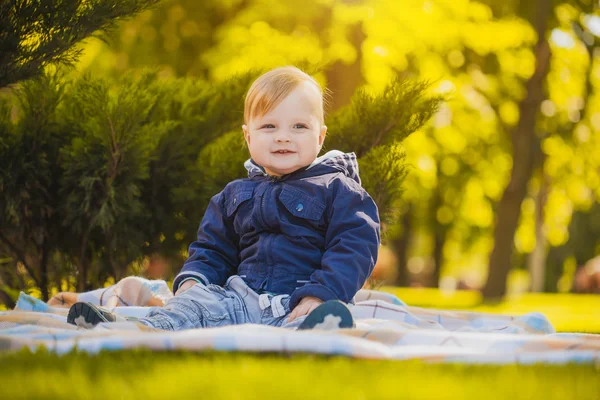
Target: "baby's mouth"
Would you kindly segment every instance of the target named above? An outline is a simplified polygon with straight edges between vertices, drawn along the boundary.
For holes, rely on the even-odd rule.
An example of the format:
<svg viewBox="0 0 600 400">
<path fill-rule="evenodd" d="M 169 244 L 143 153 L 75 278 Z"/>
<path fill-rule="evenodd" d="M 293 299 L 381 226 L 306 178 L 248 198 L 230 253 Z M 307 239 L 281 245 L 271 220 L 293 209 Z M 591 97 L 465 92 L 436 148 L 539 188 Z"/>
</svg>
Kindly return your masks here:
<svg viewBox="0 0 600 400">
<path fill-rule="evenodd" d="M 277 154 L 284 155 L 287 154 L 292 154 L 295 152 L 288 150 L 279 150 L 272 153 Z"/>
</svg>

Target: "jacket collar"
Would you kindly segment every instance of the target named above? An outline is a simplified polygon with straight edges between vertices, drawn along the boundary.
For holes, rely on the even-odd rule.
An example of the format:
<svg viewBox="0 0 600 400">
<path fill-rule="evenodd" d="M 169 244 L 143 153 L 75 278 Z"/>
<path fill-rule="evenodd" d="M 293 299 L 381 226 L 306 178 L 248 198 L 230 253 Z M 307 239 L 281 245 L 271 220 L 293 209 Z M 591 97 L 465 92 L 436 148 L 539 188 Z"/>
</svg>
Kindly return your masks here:
<svg viewBox="0 0 600 400">
<path fill-rule="evenodd" d="M 355 153 L 346 153 L 336 150 L 331 150 L 322 156 L 317 158 L 309 165 L 291 173 L 274 179 L 275 180 L 281 180 L 288 179 L 292 177 L 297 178 L 302 178 L 321 175 L 333 172 L 341 172 L 348 177 L 360 184 L 359 168 Z M 265 177 L 269 177 L 262 166 L 258 166 L 251 158 L 244 163 L 245 168 L 247 169 L 249 178 Z"/>
</svg>

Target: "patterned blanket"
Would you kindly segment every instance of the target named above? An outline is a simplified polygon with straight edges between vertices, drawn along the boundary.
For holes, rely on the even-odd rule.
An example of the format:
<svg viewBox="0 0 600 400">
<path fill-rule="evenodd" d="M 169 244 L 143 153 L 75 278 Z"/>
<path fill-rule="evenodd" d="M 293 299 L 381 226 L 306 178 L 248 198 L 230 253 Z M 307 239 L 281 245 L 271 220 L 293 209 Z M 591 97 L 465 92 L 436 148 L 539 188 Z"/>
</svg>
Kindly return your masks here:
<svg viewBox="0 0 600 400">
<path fill-rule="evenodd" d="M 103 323 L 90 330 L 82 329 L 66 323 L 67 308 L 53 307 L 21 292 L 15 310 L 0 312 L 0 351 L 15 351 L 26 347 L 33 350 L 43 347 L 60 354 L 75 350 L 94 353 L 104 349 L 114 350 L 137 348 L 160 350 L 184 349 L 193 351 L 214 350 L 227 351 L 324 354 L 376 359 L 419 359 L 437 362 L 455 362 L 497 364 L 514 363 L 588 363 L 600 365 L 600 335 L 568 333 L 556 333 L 550 322 L 542 314 L 534 313 L 518 316 L 427 309 L 408 306 L 395 296 L 384 292 L 361 290 L 357 295 L 352 311 L 358 327 L 333 331 L 298 331 L 250 324 L 208 329 L 198 329 L 175 332 L 161 332 L 141 331 L 136 324 L 129 322 Z M 142 278 L 129 278 L 108 288 L 80 294 L 78 299 L 105 306 L 110 304 L 113 311 L 122 315 L 143 317 L 150 308 L 138 306 L 153 296 L 168 299 L 172 294 L 164 281 L 149 281 Z"/>
</svg>

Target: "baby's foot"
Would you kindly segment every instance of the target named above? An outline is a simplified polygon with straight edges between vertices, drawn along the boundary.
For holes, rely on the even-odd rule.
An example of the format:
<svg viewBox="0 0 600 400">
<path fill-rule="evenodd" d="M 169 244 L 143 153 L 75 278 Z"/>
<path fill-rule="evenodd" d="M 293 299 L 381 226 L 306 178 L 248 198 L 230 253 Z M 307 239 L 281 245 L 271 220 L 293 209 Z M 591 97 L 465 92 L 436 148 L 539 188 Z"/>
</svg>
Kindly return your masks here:
<svg viewBox="0 0 600 400">
<path fill-rule="evenodd" d="M 344 328 L 354 328 L 354 321 L 351 312 L 345 304 L 337 300 L 329 300 L 316 307 L 305 319 L 298 328 L 299 330 L 310 329 L 332 330 Z"/>
<path fill-rule="evenodd" d="M 126 321 L 130 319 L 115 314 L 108 310 L 88 302 L 76 302 L 69 310 L 67 318 L 68 323 L 89 329 L 102 322 L 111 322 Z"/>
</svg>

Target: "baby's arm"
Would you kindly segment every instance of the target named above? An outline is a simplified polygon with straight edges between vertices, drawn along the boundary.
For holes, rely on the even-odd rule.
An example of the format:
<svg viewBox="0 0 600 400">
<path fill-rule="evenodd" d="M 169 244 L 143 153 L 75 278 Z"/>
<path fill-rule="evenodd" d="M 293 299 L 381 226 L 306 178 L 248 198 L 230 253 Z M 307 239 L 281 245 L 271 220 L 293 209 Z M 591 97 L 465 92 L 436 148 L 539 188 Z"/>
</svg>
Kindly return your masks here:
<svg viewBox="0 0 600 400">
<path fill-rule="evenodd" d="M 183 279 L 179 284 L 178 288 L 174 294 L 176 296 L 184 292 L 195 285 L 195 284 L 199 282 L 200 281 L 192 278 L 186 278 L 188 279 Z"/>
<path fill-rule="evenodd" d="M 348 303 L 363 285 L 373 270 L 376 262 L 380 240 L 380 229 L 379 218 L 376 204 L 364 189 L 356 182 L 346 179 L 339 182 L 329 215 L 329 223 L 326 234 L 325 249 L 321 263 L 321 269 L 314 272 L 311 276 L 310 282 L 292 293 L 290 304 L 292 310 L 306 297 L 315 297 L 324 301 L 335 299 Z"/>
<path fill-rule="evenodd" d="M 189 256 L 182 269 L 173 282 L 173 292 L 180 293 L 192 286 L 198 281 L 207 284 L 224 285 L 227 278 L 234 274 L 239 264 L 239 254 L 237 245 L 239 238 L 235 232 L 231 219 L 226 217 L 224 203 L 224 192 L 220 192 L 211 199 L 198 230 L 197 239 L 189 246 Z M 179 287 L 183 282 L 185 287 Z"/>
</svg>

